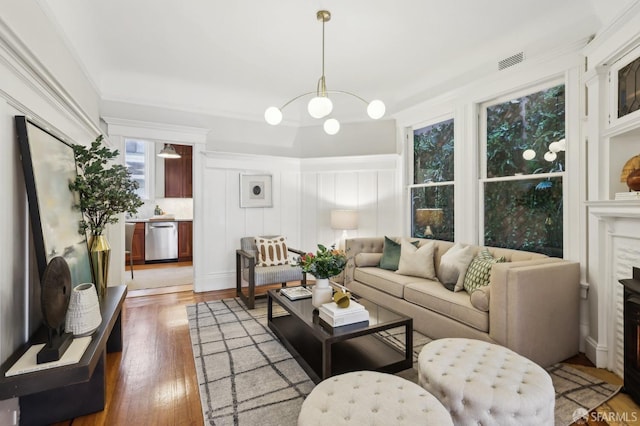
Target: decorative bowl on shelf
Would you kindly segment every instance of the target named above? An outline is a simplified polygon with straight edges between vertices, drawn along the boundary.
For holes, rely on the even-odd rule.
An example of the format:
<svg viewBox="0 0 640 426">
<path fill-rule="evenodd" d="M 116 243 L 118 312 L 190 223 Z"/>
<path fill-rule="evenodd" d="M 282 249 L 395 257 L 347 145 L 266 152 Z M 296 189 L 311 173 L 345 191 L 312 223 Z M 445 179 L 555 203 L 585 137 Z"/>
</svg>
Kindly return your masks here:
<svg viewBox="0 0 640 426">
<path fill-rule="evenodd" d="M 630 190 L 635 191 L 640 191 L 640 168 L 631 172 L 627 177 L 626 183 Z"/>
</svg>

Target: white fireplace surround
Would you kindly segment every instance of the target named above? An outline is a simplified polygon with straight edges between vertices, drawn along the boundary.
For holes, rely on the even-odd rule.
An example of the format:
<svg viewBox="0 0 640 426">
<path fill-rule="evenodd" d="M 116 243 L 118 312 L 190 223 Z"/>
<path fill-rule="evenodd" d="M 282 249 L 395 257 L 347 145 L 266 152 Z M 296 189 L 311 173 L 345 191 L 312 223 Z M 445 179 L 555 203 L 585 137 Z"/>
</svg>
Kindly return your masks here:
<svg viewBox="0 0 640 426">
<path fill-rule="evenodd" d="M 640 267 L 640 201 L 595 201 L 587 203 L 589 214 L 589 278 L 589 295 L 590 321 L 597 321 L 597 335 L 587 336 L 586 349 L 587 355 L 599 368 L 606 368 L 623 377 L 624 367 L 623 287 L 617 280 L 632 277 L 632 266 Z"/>
</svg>

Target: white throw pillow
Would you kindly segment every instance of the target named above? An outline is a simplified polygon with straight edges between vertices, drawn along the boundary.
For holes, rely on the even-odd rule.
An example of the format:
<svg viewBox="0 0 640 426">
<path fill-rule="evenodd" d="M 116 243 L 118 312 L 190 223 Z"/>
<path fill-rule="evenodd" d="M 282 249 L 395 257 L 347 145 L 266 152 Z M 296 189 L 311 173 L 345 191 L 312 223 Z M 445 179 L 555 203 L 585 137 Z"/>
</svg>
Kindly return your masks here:
<svg viewBox="0 0 640 426">
<path fill-rule="evenodd" d="M 434 262 L 435 242 L 431 241 L 418 248 L 410 242 L 406 240 L 402 240 L 401 245 L 401 254 L 399 262 L 398 269 L 395 273 L 403 275 L 415 276 L 435 280 L 437 279 L 435 271 Z"/>
<path fill-rule="evenodd" d="M 464 278 L 468 267 L 474 257 L 473 246 L 464 246 L 461 244 L 457 243 L 442 255 L 437 275 L 440 282 L 449 290 L 457 292 L 463 290 L 464 286 Z"/>
<path fill-rule="evenodd" d="M 286 237 L 282 236 L 271 237 L 273 238 L 256 237 L 255 242 L 258 253 L 258 266 L 270 266 L 285 265 L 289 263 L 288 256 L 288 251 L 286 241 Z"/>
</svg>

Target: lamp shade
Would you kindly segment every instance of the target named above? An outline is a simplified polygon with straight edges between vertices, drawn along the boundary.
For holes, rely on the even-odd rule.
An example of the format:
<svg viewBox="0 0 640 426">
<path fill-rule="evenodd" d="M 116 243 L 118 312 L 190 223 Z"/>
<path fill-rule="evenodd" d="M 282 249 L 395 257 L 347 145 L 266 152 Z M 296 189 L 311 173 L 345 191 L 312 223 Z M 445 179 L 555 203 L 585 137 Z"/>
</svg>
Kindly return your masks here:
<svg viewBox="0 0 640 426">
<path fill-rule="evenodd" d="M 328 97 L 324 96 L 316 96 L 309 101 L 308 106 L 308 111 L 311 116 L 318 119 L 329 115 L 332 111 L 333 106 L 332 102 Z"/>
<path fill-rule="evenodd" d="M 444 216 L 442 208 L 423 208 L 416 210 L 415 217 L 416 223 L 422 226 L 437 226 L 442 224 Z"/>
<path fill-rule="evenodd" d="M 369 103 L 367 108 L 367 112 L 370 118 L 375 119 L 379 119 L 384 116 L 386 109 L 385 104 L 380 100 L 374 100 Z"/>
<path fill-rule="evenodd" d="M 331 228 L 338 230 L 350 230 L 357 229 L 358 225 L 358 216 L 356 210 L 331 210 Z"/>
<path fill-rule="evenodd" d="M 169 144 L 165 144 L 163 149 L 158 153 L 158 157 L 167 158 L 181 158 L 181 155 L 177 153 L 177 152 L 173 146 L 173 145 Z"/>
<path fill-rule="evenodd" d="M 330 135 L 334 135 L 338 133 L 340 129 L 340 124 L 338 120 L 334 118 L 331 118 L 326 120 L 323 126 L 325 132 Z"/>
</svg>

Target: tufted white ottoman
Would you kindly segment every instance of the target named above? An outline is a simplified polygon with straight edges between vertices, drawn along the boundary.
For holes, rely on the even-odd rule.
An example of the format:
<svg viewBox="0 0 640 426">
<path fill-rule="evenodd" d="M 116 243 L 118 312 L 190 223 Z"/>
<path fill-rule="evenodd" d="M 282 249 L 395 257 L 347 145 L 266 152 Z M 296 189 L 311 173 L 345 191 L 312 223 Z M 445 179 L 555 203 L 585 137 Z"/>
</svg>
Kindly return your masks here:
<svg viewBox="0 0 640 426">
<path fill-rule="evenodd" d="M 455 425 L 554 425 L 555 392 L 550 377 L 546 371 L 531 361 L 504 347 L 477 340 L 453 338 L 435 340 L 424 346 L 419 355 L 418 364 L 419 384 L 435 396 L 449 410 Z"/>
<path fill-rule="evenodd" d="M 429 424 L 441 426 L 453 425 L 450 415 L 434 396 L 416 384 L 394 375 L 369 371 L 360 371 L 338 375 L 327 379 L 317 385 L 303 402 L 298 421 L 299 426 L 314 425 L 348 425 L 352 426 L 367 425 L 424 425 Z"/>
</svg>

